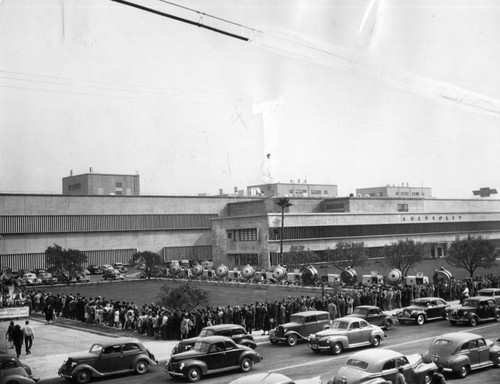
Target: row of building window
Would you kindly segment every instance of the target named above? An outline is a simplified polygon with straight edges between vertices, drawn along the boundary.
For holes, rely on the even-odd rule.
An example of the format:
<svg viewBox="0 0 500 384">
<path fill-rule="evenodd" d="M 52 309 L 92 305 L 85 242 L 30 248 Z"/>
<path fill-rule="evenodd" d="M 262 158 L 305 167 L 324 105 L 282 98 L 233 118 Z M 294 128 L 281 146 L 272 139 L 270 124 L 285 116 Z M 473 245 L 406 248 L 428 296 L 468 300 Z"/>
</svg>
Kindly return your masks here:
<svg viewBox="0 0 500 384">
<path fill-rule="evenodd" d="M 337 238 L 352 237 L 363 237 L 380 236 L 403 235 L 429 234 L 436 233 L 463 233 L 485 231 L 500 231 L 500 221 L 491 221 L 489 222 L 454 222 L 432 223 L 390 224 L 361 225 L 324 226 L 302 227 L 285 227 L 283 230 L 283 239 L 290 239 Z M 269 228 L 269 240 L 279 240 L 279 235 L 280 231 L 276 231 L 275 228 Z"/>
<path fill-rule="evenodd" d="M 258 254 L 227 254 L 227 258 L 228 266 L 229 268 L 238 267 L 243 267 L 247 265 L 249 265 L 254 266 L 254 267 L 259 265 L 258 258 Z"/>
<path fill-rule="evenodd" d="M 246 242 L 257 241 L 258 237 L 257 236 L 257 229 L 255 228 L 247 228 L 243 229 L 239 229 L 229 230 L 227 232 L 227 238 L 235 242 Z"/>
<path fill-rule="evenodd" d="M 210 220 L 218 216 L 215 214 L 174 214 L 172 215 L 73 215 L 37 216 L 4 216 L 0 217 L 0 233 L 5 234 L 50 233 L 85 232 L 108 231 L 129 231 L 152 230 L 193 229 L 203 228 L 210 229 L 211 225 Z"/>
<path fill-rule="evenodd" d="M 212 245 L 205 245 L 203 246 L 193 246 L 171 247 L 163 247 L 162 252 L 163 260 L 167 261 L 172 260 L 205 260 L 212 259 Z"/>
</svg>

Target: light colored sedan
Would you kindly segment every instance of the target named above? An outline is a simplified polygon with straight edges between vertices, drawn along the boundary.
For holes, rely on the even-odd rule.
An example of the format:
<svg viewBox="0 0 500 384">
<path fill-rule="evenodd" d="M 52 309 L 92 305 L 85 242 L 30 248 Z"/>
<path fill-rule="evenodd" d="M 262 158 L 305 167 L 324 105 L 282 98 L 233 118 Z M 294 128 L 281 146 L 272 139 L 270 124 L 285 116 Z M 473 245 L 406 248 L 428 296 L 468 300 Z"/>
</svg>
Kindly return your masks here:
<svg viewBox="0 0 500 384">
<path fill-rule="evenodd" d="M 371 384 L 394 383 L 399 368 L 402 367 L 405 373 L 403 373 L 407 383 L 418 384 L 430 384 L 433 373 L 437 370 L 437 366 L 433 362 L 427 363 L 424 362 L 421 354 L 414 354 L 406 356 L 399 352 L 388 349 L 381 349 L 377 350 L 366 350 L 355 353 L 350 356 L 344 365 L 339 369 L 330 383 L 335 384 Z"/>
<path fill-rule="evenodd" d="M 328 329 L 310 335 L 308 339 L 308 346 L 315 352 L 319 352 L 325 350 L 329 351 L 333 354 L 339 354 L 348 349 L 365 346 L 379 347 L 382 339 L 385 335 L 384 331 L 378 326 L 370 324 L 365 320 L 357 317 L 349 316 L 335 319 Z"/>
</svg>

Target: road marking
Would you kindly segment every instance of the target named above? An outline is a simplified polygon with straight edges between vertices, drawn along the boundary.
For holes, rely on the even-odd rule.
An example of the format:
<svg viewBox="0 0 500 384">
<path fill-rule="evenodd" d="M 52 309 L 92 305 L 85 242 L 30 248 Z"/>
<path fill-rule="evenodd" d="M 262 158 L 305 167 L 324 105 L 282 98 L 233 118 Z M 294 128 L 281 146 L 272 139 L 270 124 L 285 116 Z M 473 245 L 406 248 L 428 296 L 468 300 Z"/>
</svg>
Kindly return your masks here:
<svg viewBox="0 0 500 384">
<path fill-rule="evenodd" d="M 300 364 L 295 364 L 292 366 L 290 366 L 269 370 L 269 372 L 275 372 L 294 368 L 301 367 L 333 361 L 343 358 L 349 357 L 352 354 L 344 354 L 339 356 L 320 360 L 316 360 L 311 362 Z M 383 349 L 393 348 L 410 344 L 417 343 L 422 341 L 429 340 L 433 339 L 441 335 L 442 333 L 434 336 L 421 339 L 415 341 L 411 341 L 393 345 L 385 347 L 380 347 Z M 479 327 L 475 327 L 472 329 L 476 330 L 488 328 L 493 327 L 499 324 L 494 323 L 490 325 L 486 325 Z M 456 333 L 468 333 L 472 331 L 469 329 L 465 329 L 467 330 L 456 331 Z"/>
</svg>

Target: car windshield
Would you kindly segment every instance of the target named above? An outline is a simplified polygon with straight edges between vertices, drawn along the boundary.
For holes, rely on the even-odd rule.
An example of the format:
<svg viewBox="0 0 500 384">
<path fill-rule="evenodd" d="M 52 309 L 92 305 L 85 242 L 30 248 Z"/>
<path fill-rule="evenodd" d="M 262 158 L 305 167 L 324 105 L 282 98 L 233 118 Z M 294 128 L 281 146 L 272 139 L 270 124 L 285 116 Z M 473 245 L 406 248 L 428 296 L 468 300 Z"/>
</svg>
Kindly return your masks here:
<svg viewBox="0 0 500 384">
<path fill-rule="evenodd" d="M 92 345 L 89 351 L 89 352 L 94 353 L 99 353 L 103 350 L 103 346 L 99 344 L 95 344 L 93 345 Z"/>
<path fill-rule="evenodd" d="M 349 325 L 349 323 L 345 321 L 340 321 L 336 320 L 331 324 L 330 328 L 337 329 L 347 329 Z"/>
<path fill-rule="evenodd" d="M 472 300 L 468 299 L 470 300 L 465 300 L 463 304 L 463 306 L 476 307 L 478 306 L 478 300 Z"/>
<path fill-rule="evenodd" d="M 195 343 L 194 350 L 199 352 L 206 353 L 208 352 L 210 345 L 211 344 L 201 341 L 199 341 Z"/>
<path fill-rule="evenodd" d="M 368 368 L 368 363 L 364 361 L 356 359 L 348 359 L 346 363 L 346 366 L 355 367 L 355 368 L 364 370 Z"/>
<path fill-rule="evenodd" d="M 216 335 L 214 334 L 216 333 L 212 330 L 208 329 L 202 329 L 202 331 L 200 333 L 199 337 L 204 337 Z"/>
<path fill-rule="evenodd" d="M 355 308 L 353 312 L 353 314 L 363 315 L 367 315 L 368 313 L 368 309 L 364 308 Z"/>
<path fill-rule="evenodd" d="M 304 323 L 304 317 L 302 316 L 296 316 L 292 315 L 291 318 L 291 322 Z"/>
</svg>

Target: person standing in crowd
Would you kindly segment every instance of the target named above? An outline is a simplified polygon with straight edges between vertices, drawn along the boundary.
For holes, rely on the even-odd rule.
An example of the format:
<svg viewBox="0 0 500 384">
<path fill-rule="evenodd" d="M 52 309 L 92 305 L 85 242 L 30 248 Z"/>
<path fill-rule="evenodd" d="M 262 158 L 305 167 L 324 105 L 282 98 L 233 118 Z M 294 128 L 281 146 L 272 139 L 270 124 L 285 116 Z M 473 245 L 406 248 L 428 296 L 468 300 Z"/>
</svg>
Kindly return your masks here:
<svg viewBox="0 0 500 384">
<path fill-rule="evenodd" d="M 25 325 L 23 329 L 24 340 L 26 352 L 27 355 L 32 353 L 31 352 L 31 348 L 33 343 L 34 337 L 34 331 L 30 324 L 28 320 L 26 320 Z"/>
<path fill-rule="evenodd" d="M 6 333 L 6 338 L 10 344 L 10 348 L 12 349 L 14 348 L 13 339 L 13 333 L 15 326 L 13 321 L 11 321 Z"/>
<path fill-rule="evenodd" d="M 189 330 L 190 330 L 189 327 L 190 322 L 189 315 L 188 313 L 185 313 L 180 325 L 180 330 L 181 340 L 188 338 Z"/>
<path fill-rule="evenodd" d="M 53 309 L 50 303 L 48 303 L 45 308 L 44 310 L 45 316 L 45 321 L 46 319 L 45 325 L 50 325 L 52 322 L 53 324 L 53 315 L 54 317 Z"/>
<path fill-rule="evenodd" d="M 14 345 L 16 352 L 17 358 L 19 358 L 21 354 L 21 351 L 24 337 L 23 332 L 19 324 L 16 324 L 13 331 L 13 335 L 12 336 Z"/>
</svg>

